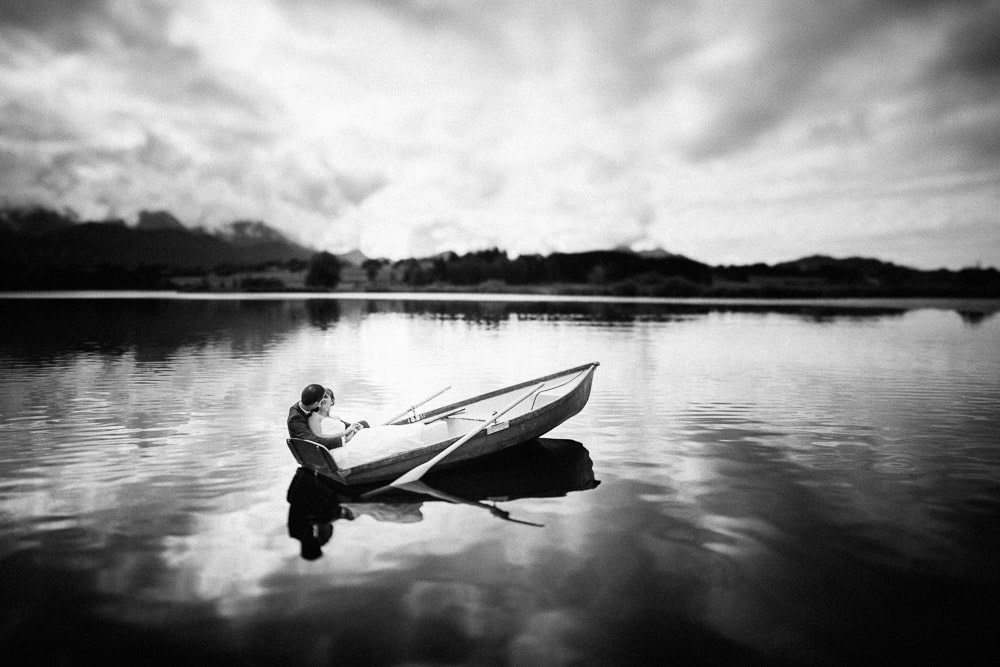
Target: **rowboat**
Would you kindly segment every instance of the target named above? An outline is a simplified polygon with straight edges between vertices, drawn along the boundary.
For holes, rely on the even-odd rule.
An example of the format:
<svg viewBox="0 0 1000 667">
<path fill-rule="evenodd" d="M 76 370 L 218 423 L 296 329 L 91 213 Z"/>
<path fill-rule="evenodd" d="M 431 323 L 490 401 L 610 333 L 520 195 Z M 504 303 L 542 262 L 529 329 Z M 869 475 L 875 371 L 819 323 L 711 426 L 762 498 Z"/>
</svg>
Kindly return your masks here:
<svg viewBox="0 0 1000 667">
<path fill-rule="evenodd" d="M 360 487 L 395 480 L 394 484 L 409 474 L 411 481 L 419 479 L 426 467 L 446 468 L 469 462 L 542 436 L 580 412 L 589 399 L 594 371 L 600 363 L 593 362 L 516 384 L 419 413 L 410 410 L 382 427 L 370 430 L 381 438 L 403 443 L 403 449 L 371 460 L 364 460 L 364 446 L 354 443 L 370 429 L 362 430 L 347 446 L 332 451 L 314 441 L 289 437 L 287 444 L 300 466 L 346 487 Z M 352 448 L 362 454 L 360 459 L 343 458 Z"/>
</svg>

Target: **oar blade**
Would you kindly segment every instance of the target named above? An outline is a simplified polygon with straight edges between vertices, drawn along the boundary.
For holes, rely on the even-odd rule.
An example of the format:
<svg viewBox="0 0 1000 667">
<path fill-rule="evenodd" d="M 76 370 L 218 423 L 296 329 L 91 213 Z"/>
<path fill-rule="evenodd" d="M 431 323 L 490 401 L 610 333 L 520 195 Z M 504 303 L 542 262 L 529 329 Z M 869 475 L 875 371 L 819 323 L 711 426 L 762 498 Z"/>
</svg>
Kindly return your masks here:
<svg viewBox="0 0 1000 667">
<path fill-rule="evenodd" d="M 513 518 L 509 516 L 499 517 L 506 521 L 536 527 L 544 528 L 544 524 L 537 523 L 529 521 Z"/>
<path fill-rule="evenodd" d="M 397 488 L 419 481 L 431 466 L 433 462 L 429 462 L 413 468 L 396 479 L 389 486 Z"/>
<path fill-rule="evenodd" d="M 361 498 L 366 500 L 371 498 L 375 496 L 391 490 L 395 488 L 392 483 L 361 494 Z"/>
</svg>

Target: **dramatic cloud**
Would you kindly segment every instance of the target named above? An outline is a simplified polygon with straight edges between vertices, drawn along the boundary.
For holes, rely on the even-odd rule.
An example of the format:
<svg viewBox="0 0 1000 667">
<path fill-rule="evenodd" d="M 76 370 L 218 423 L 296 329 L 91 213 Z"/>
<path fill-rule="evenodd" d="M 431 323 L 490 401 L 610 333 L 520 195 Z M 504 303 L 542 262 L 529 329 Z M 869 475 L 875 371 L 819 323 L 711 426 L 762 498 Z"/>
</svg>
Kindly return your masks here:
<svg viewBox="0 0 1000 667">
<path fill-rule="evenodd" d="M 37 203 L 75 210 L 83 218 L 135 217 L 140 209 L 168 208 L 188 224 L 219 225 L 237 218 L 260 219 L 318 247 L 398 257 L 500 245 L 512 253 L 570 251 L 614 246 L 661 247 L 709 262 L 777 261 L 815 252 L 867 255 L 924 266 L 1000 263 L 1000 1 L 950 0 L 800 2 L 796 0 L 566 1 L 419 0 L 401 1 L 187 0 L 140 3 L 118 0 L 69 2 L 6 2 L 0 9 L 0 198 L 10 204 Z"/>
</svg>

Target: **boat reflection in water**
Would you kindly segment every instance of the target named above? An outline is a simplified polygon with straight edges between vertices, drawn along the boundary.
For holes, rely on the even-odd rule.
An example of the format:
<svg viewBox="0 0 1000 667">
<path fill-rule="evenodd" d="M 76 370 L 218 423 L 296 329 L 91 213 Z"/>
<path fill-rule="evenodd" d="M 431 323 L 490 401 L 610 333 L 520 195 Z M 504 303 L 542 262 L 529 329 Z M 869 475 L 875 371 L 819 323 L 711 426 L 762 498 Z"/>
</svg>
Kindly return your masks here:
<svg viewBox="0 0 1000 667">
<path fill-rule="evenodd" d="M 309 561 L 320 558 L 323 547 L 333 536 L 333 523 L 338 520 L 351 520 L 361 515 L 368 515 L 379 521 L 410 523 L 422 520 L 421 506 L 424 502 L 441 501 L 477 506 L 504 520 L 535 526 L 541 525 L 512 517 L 495 503 L 524 498 L 560 497 L 570 492 L 593 489 L 601 483 L 594 478 L 593 463 L 587 449 L 575 440 L 539 438 L 458 467 L 428 473 L 421 481 L 405 490 L 392 489 L 366 501 L 362 496 L 368 489 L 347 488 L 302 467 L 297 470 L 286 493 L 289 504 L 288 527 L 290 537 L 301 541 L 301 556 Z"/>
</svg>

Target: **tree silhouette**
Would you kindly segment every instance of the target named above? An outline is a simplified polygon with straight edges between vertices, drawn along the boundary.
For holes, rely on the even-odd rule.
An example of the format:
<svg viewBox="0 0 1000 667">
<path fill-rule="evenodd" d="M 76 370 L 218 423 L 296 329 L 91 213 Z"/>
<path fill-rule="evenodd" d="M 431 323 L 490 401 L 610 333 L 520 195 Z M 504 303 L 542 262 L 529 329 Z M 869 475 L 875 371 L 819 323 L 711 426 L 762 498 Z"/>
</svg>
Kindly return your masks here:
<svg viewBox="0 0 1000 667">
<path fill-rule="evenodd" d="M 324 251 L 313 255 L 309 261 L 307 272 L 305 279 L 305 285 L 311 287 L 318 287 L 333 288 L 339 283 L 340 277 L 340 263 L 336 256 Z"/>
</svg>

